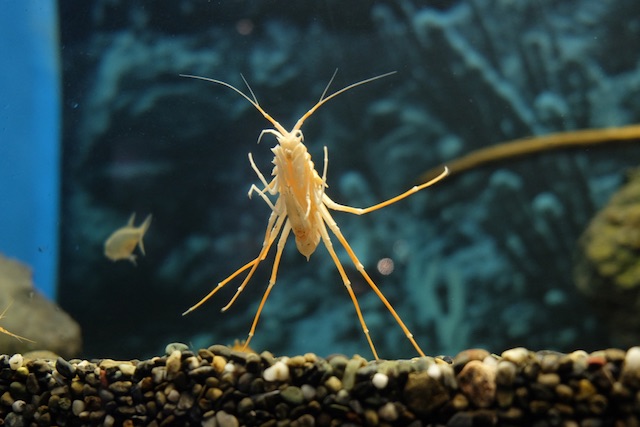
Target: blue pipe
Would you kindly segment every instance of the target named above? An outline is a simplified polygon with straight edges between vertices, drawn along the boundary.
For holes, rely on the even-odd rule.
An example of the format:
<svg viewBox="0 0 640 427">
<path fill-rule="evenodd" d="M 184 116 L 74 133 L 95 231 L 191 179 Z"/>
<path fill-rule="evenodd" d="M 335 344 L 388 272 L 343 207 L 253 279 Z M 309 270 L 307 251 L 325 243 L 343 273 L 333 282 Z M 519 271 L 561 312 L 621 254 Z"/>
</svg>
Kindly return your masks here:
<svg viewBox="0 0 640 427">
<path fill-rule="evenodd" d="M 35 286 L 50 299 L 55 299 L 57 274 L 60 177 L 60 90 L 59 51 L 56 2 L 52 0 L 3 0 L 0 16 L 0 57 L 2 61 L 0 68 L 0 253 L 27 264 L 33 269 Z"/>
</svg>

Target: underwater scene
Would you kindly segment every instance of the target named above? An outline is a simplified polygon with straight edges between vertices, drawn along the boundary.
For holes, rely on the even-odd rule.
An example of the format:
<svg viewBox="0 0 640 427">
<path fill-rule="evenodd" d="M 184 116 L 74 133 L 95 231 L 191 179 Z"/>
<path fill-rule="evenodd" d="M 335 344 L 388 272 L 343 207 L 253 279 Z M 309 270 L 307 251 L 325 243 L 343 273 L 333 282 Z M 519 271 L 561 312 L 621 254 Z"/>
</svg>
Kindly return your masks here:
<svg viewBox="0 0 640 427">
<path fill-rule="evenodd" d="M 586 370 L 615 365 L 614 375 L 626 375 L 629 387 L 640 387 L 640 347 L 640 324 L 640 2 L 583 0 L 181 1 L 58 0 L 3 3 L 0 49 L 6 61 L 0 85 L 4 106 L 0 120 L 0 277 L 3 293 L 0 302 L 0 368 L 19 373 L 23 365 L 8 356 L 43 349 L 61 366 L 49 374 L 61 384 L 88 366 L 66 360 L 157 360 L 147 365 L 90 365 L 93 370 L 134 378 L 161 365 L 171 376 L 172 362 L 196 371 L 194 359 L 205 360 L 221 375 L 228 374 L 230 359 L 255 375 L 258 358 L 264 382 L 289 380 L 289 371 L 324 359 L 343 383 L 350 368 L 355 378 L 378 378 L 362 393 L 377 393 L 388 385 L 379 373 L 404 390 L 404 404 L 380 400 L 374 412 L 331 408 L 329 419 L 368 425 L 446 424 L 454 410 L 429 418 L 440 405 L 426 408 L 410 399 L 428 392 L 408 386 L 424 371 L 452 400 L 447 375 L 462 382 L 471 363 L 494 358 L 500 376 L 500 363 L 528 363 L 540 352 L 574 365 L 577 351 Z M 235 405 L 222 411 L 208 405 L 210 425 L 263 425 L 270 418 L 241 418 Z M 79 425 L 117 425 L 125 415 L 91 415 L 86 398 L 73 414 L 88 413 Z M 287 417 L 301 425 L 337 425 L 310 412 L 287 410 Z M 464 392 L 467 407 L 488 408 L 496 402 Z M 315 400 L 299 383 L 302 391 L 283 395 L 284 403 Z M 380 361 L 421 357 L 423 365 L 379 365 Z M 523 426 L 523 413 L 498 419 Z M 640 414 L 640 399 L 630 398 L 629 411 Z M 327 383 L 324 392 L 340 394 L 341 386 Z M 286 388 L 260 388 L 260 397 Z M 298 358 L 299 365 L 283 364 L 279 358 Z M 577 380 L 572 389 L 577 396 L 584 384 Z M 478 366 L 469 380 L 485 374 Z M 597 416 L 598 401 L 588 408 Z"/>
</svg>

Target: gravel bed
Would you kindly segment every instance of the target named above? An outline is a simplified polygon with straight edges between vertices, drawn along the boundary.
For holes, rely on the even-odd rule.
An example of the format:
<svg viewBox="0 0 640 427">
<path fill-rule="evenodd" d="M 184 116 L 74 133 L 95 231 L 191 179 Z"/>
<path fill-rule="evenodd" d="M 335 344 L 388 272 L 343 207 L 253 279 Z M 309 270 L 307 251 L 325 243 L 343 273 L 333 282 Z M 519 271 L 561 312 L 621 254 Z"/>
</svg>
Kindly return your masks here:
<svg viewBox="0 0 640 427">
<path fill-rule="evenodd" d="M 212 426 L 335 426 L 355 425 L 378 426 L 522 426 L 638 426 L 640 411 L 640 346 L 628 350 L 610 349 L 588 353 L 579 350 L 569 354 L 515 348 L 496 355 L 477 349 L 463 351 L 454 358 L 429 357 L 392 361 L 368 361 L 360 357 L 331 356 L 325 359 L 312 354 L 277 358 L 267 352 L 260 354 L 237 352 L 225 346 L 217 345 L 194 352 L 179 344 L 168 345 L 167 355 L 140 361 L 128 361 L 31 358 L 17 354 L 0 356 L 0 418 L 6 426 Z"/>
</svg>

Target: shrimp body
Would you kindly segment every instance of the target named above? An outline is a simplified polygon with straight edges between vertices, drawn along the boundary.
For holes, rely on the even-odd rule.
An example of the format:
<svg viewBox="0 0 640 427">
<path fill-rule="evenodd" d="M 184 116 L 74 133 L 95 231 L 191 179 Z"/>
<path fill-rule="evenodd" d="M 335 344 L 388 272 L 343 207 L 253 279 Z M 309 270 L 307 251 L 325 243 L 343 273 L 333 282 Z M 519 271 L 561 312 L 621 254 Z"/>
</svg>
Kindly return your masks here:
<svg viewBox="0 0 640 427">
<path fill-rule="evenodd" d="M 249 197 L 256 192 L 272 210 L 265 234 L 261 251 L 256 258 L 241 267 L 220 283 L 197 303 L 182 314 L 187 314 L 202 305 L 220 289 L 244 271 L 250 270 L 234 295 L 221 311 L 226 311 L 237 299 L 279 235 L 275 257 L 269 282 L 257 310 L 247 339 L 244 344 L 246 349 L 253 336 L 264 305 L 276 281 L 279 264 L 288 235 L 293 231 L 297 248 L 302 255 L 308 259 L 322 240 L 334 262 L 353 304 L 363 331 L 375 358 L 378 356 L 350 281 L 333 247 L 328 230 L 333 233 L 346 251 L 356 268 L 392 315 L 421 357 L 425 355 L 398 314 L 370 277 L 345 238 L 331 215 L 329 209 L 360 215 L 374 211 L 394 203 L 430 186 L 448 175 L 448 168 L 435 178 L 423 184 L 416 186 L 397 196 L 367 208 L 355 208 L 339 204 L 330 199 L 325 192 L 328 161 L 327 146 L 324 147 L 324 164 L 322 178 L 318 173 L 303 141 L 302 124 L 324 103 L 342 93 L 355 87 L 394 73 L 387 73 L 352 84 L 326 97 L 325 96 L 333 77 L 318 102 L 296 122 L 291 131 L 287 130 L 262 109 L 248 84 L 252 99 L 235 87 L 222 81 L 191 75 L 182 76 L 208 81 L 230 88 L 250 102 L 275 128 L 262 130 L 258 142 L 266 133 L 275 136 L 278 144 L 271 149 L 274 155 L 271 182 L 267 181 L 249 154 L 249 162 L 263 185 L 262 189 L 253 184 L 249 191 Z M 265 193 L 278 197 L 274 204 Z"/>
<path fill-rule="evenodd" d="M 297 248 L 308 260 L 319 244 L 321 237 L 318 225 L 322 220 L 318 208 L 322 203 L 322 196 L 324 192 L 325 183 L 315 170 L 311 157 L 306 148 L 302 143 L 302 134 L 300 130 L 294 135 L 290 134 L 280 140 L 278 145 L 272 149 L 275 156 L 273 161 L 274 165 L 275 187 L 281 196 L 276 204 L 277 209 L 280 201 L 285 205 L 281 215 L 287 215 L 294 235 Z"/>
</svg>

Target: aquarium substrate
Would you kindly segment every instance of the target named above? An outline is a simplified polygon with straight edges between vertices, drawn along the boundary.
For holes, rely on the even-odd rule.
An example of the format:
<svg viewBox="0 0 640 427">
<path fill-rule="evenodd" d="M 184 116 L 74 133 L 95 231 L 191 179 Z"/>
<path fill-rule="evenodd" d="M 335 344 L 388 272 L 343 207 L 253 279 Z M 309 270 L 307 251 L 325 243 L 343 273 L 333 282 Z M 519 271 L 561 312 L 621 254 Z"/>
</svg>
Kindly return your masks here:
<svg viewBox="0 0 640 427">
<path fill-rule="evenodd" d="M 326 426 L 349 425 L 382 426 L 520 426 L 637 426 L 640 418 L 640 346 L 628 350 L 610 349 L 594 352 L 576 351 L 568 354 L 515 348 L 496 355 L 480 349 L 465 350 L 454 357 L 425 357 L 408 360 L 388 360 L 368 361 L 359 356 L 332 355 L 324 359 L 313 354 L 277 358 L 267 351 L 259 354 L 236 351 L 220 344 L 194 352 L 175 345 L 165 356 L 129 361 L 32 358 L 19 355 L 0 355 L 0 418 L 6 426 L 171 426 Z"/>
</svg>

